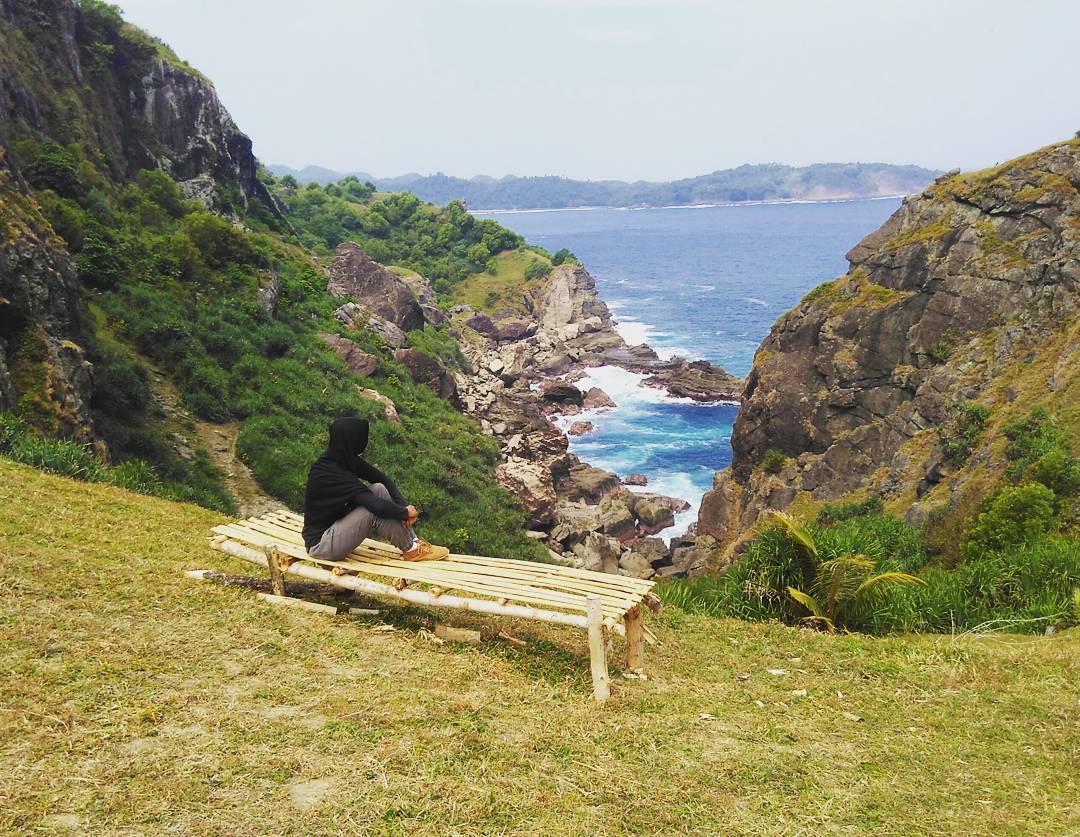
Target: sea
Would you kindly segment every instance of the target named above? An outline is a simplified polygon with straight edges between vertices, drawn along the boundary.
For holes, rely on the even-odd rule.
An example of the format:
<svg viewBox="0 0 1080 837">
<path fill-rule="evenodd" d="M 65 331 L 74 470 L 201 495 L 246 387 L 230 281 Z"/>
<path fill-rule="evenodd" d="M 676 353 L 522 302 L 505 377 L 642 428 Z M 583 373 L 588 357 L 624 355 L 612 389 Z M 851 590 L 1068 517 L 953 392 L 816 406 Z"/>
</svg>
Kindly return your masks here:
<svg viewBox="0 0 1080 837">
<path fill-rule="evenodd" d="M 846 273 L 846 252 L 896 210 L 900 199 L 889 199 L 657 208 L 475 212 L 476 216 L 493 218 L 551 252 L 568 247 L 595 277 L 598 293 L 611 310 L 618 331 L 629 344 L 647 343 L 663 358 L 706 359 L 741 377 L 749 372 L 755 351 L 777 318 L 796 304 L 809 289 Z M 729 403 L 701 404 L 641 385 L 642 376 L 609 366 L 591 369 L 579 387 L 599 386 L 617 403 L 615 409 L 587 412 L 560 421 L 565 430 L 572 421 L 592 421 L 593 431 L 570 439 L 570 449 L 585 461 L 623 476 L 639 472 L 649 480 L 644 490 L 687 499 L 691 506 L 662 537 L 680 536 L 695 519 L 702 496 L 711 488 L 715 472 L 731 463 L 730 435 L 738 407 Z"/>
</svg>

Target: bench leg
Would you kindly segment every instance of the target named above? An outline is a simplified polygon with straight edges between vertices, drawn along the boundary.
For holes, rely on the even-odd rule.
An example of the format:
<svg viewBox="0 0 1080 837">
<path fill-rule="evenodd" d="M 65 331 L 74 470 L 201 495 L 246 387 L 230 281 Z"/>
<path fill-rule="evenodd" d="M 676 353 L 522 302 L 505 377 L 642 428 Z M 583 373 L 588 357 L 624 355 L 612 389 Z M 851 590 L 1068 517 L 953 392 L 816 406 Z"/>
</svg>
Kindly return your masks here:
<svg viewBox="0 0 1080 837">
<path fill-rule="evenodd" d="M 628 671 L 641 672 L 644 667 L 644 621 L 640 606 L 635 606 L 626 612 L 624 619 L 626 646 L 626 667 Z"/>
<path fill-rule="evenodd" d="M 594 697 L 597 704 L 603 704 L 610 695 L 609 679 L 607 670 L 606 647 L 603 624 L 603 611 L 601 599 L 594 595 L 587 595 L 587 621 L 590 658 L 594 690 Z"/>
<path fill-rule="evenodd" d="M 284 597 L 288 596 L 286 585 L 284 579 L 284 575 L 281 568 L 281 557 L 277 548 L 273 546 L 267 546 L 264 551 L 265 551 L 271 582 L 272 591 L 274 595 Z"/>
</svg>

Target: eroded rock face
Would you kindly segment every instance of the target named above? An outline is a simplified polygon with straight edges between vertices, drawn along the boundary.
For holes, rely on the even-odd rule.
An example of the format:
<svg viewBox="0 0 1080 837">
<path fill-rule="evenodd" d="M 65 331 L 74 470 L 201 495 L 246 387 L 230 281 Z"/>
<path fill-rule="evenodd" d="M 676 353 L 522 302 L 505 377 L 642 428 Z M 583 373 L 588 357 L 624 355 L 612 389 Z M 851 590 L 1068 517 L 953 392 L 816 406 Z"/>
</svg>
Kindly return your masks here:
<svg viewBox="0 0 1080 837">
<path fill-rule="evenodd" d="M 355 242 L 344 242 L 338 246 L 330 272 L 328 291 L 336 296 L 349 298 L 364 308 L 385 319 L 404 332 L 422 328 L 425 321 L 419 302 L 409 287 L 398 275 L 369 258 Z"/>
<path fill-rule="evenodd" d="M 497 466 L 495 472 L 496 481 L 522 502 L 526 509 L 528 526 L 546 526 L 552 522 L 556 505 L 556 497 L 550 471 L 543 463 L 521 458 L 513 457 Z"/>
<path fill-rule="evenodd" d="M 87 442 L 92 436 L 90 405 L 92 390 L 92 367 L 78 342 L 82 337 L 79 308 L 80 291 L 72 261 L 62 241 L 56 236 L 24 190 L 20 177 L 7 163 L 6 149 L 0 144 L 0 214 L 8 232 L 0 238 L 0 407 L 11 410 L 22 398 L 35 405 L 31 421 L 50 434 L 71 437 Z"/>
<path fill-rule="evenodd" d="M 813 291 L 776 323 L 755 358 L 732 435 L 733 469 L 703 501 L 699 530 L 726 541 L 749 528 L 767 507 L 783 508 L 805 491 L 818 500 L 831 500 L 859 488 L 889 498 L 915 498 L 953 475 L 942 472 L 936 433 L 955 402 L 994 402 L 994 383 L 1009 376 L 1023 378 L 1023 364 L 1056 371 L 1062 354 L 1061 327 L 1076 322 L 1080 298 L 1080 237 L 1074 220 L 1080 215 L 1080 142 L 1073 139 L 984 172 L 942 178 L 920 195 L 909 197 L 887 222 L 850 251 L 850 273 Z M 779 473 L 764 476 L 756 467 L 770 448 L 791 458 Z M 1042 394 L 1054 391 L 1055 371 L 1048 372 Z"/>
</svg>

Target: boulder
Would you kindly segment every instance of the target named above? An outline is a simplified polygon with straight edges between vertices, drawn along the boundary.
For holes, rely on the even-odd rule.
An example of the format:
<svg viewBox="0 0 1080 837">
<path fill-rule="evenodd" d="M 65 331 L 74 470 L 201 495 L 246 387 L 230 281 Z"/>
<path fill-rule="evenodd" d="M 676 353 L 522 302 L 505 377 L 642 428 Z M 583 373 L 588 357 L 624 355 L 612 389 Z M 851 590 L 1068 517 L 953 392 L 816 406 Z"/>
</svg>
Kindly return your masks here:
<svg viewBox="0 0 1080 837">
<path fill-rule="evenodd" d="M 648 579 L 654 575 L 655 571 L 650 560 L 645 556 L 639 553 L 628 550 L 622 554 L 619 560 L 619 569 L 627 575 L 637 578 Z"/>
<path fill-rule="evenodd" d="M 567 433 L 572 436 L 581 436 L 595 429 L 593 423 L 588 421 L 575 421 L 570 426 Z"/>
<path fill-rule="evenodd" d="M 465 325 L 482 335 L 493 339 L 497 338 L 498 333 L 494 323 L 490 317 L 482 313 L 476 313 L 465 320 Z"/>
<path fill-rule="evenodd" d="M 357 387 L 360 397 L 376 401 L 382 405 L 386 420 L 392 424 L 401 425 L 401 420 L 396 410 L 396 406 L 390 398 L 373 389 L 367 388 Z"/>
<path fill-rule="evenodd" d="M 601 389 L 597 387 L 592 387 L 585 394 L 583 398 L 583 406 L 587 409 L 606 409 L 616 407 L 616 403 Z"/>
<path fill-rule="evenodd" d="M 625 476 L 622 480 L 623 484 L 628 486 L 643 487 L 647 485 L 648 481 L 646 476 L 642 474 L 636 473 Z"/>
<path fill-rule="evenodd" d="M 317 335 L 338 354 L 350 371 L 361 376 L 369 376 L 375 373 L 380 367 L 378 359 L 373 355 L 362 350 L 352 340 L 335 334 L 321 332 Z"/>
<path fill-rule="evenodd" d="M 425 319 L 419 303 L 411 289 L 398 275 L 369 258 L 358 244 L 351 242 L 344 242 L 338 246 L 330 272 L 328 291 L 335 296 L 349 298 L 406 332 L 423 327 Z"/>
<path fill-rule="evenodd" d="M 578 559 L 581 568 L 591 571 L 613 573 L 618 571 L 621 552 L 620 544 L 617 540 L 595 532 L 590 532 L 581 543 L 575 544 L 572 551 Z"/>
<path fill-rule="evenodd" d="M 638 528 L 643 534 L 652 535 L 674 524 L 674 513 L 670 504 L 658 497 L 638 497 L 634 503 L 633 510 L 635 515 L 638 519 Z"/>
<path fill-rule="evenodd" d="M 358 326 L 367 328 L 380 338 L 383 343 L 393 348 L 400 348 L 407 345 L 407 339 L 405 333 L 394 324 L 354 302 L 347 302 L 335 310 L 332 315 L 347 326 Z"/>
<path fill-rule="evenodd" d="M 413 381 L 427 386 L 440 397 L 457 404 L 458 400 L 458 394 L 456 381 L 453 375 L 444 368 L 439 361 L 427 354 L 414 349 L 403 349 L 394 350 L 394 360 L 406 367 Z"/>
<path fill-rule="evenodd" d="M 610 495 L 601 502 L 597 520 L 603 533 L 618 540 L 623 543 L 628 543 L 636 537 L 635 517 L 631 509 L 626 505 L 625 500 L 617 495 Z"/>
<path fill-rule="evenodd" d="M 499 321 L 495 326 L 496 338 L 501 341 L 516 341 L 535 333 L 536 329 L 536 323 L 522 319 L 512 318 Z"/>
<path fill-rule="evenodd" d="M 542 389 L 542 400 L 552 404 L 582 406 L 584 396 L 580 389 L 572 384 L 556 381 L 545 384 Z"/>
<path fill-rule="evenodd" d="M 528 526 L 544 526 L 553 522 L 553 515 L 556 504 L 556 497 L 549 469 L 541 463 L 518 458 L 512 458 L 497 466 L 495 470 L 495 478 L 498 483 L 522 502 L 526 509 Z"/>
<path fill-rule="evenodd" d="M 620 488 L 620 482 L 615 474 L 577 461 L 564 471 L 556 474 L 556 490 L 560 497 L 573 501 L 582 500 L 591 505 L 598 504 L 604 496 Z"/>
<path fill-rule="evenodd" d="M 262 309 L 272 316 L 276 313 L 277 305 L 282 289 L 282 283 L 280 277 L 272 270 L 266 282 L 261 283 L 257 293 L 257 303 Z"/>
</svg>

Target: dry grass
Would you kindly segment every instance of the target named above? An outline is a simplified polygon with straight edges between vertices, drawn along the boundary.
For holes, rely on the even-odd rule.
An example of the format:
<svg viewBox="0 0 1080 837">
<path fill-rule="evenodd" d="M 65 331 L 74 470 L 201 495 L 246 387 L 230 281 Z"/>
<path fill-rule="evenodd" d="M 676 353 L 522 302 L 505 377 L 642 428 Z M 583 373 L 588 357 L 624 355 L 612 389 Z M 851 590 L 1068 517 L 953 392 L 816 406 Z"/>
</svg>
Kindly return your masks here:
<svg viewBox="0 0 1080 837">
<path fill-rule="evenodd" d="M 1064 833 L 1080 829 L 1078 701 L 1080 634 L 1040 637 L 834 637 L 766 625 L 688 617 L 673 610 L 653 622 L 665 646 L 649 652 L 650 681 L 618 680 L 616 697 L 600 712 L 591 705 L 582 632 L 445 615 L 460 625 L 497 625 L 528 641 L 526 650 L 493 638 L 476 647 L 431 644 L 418 632 L 434 615 L 420 610 L 383 609 L 396 631 L 378 631 L 375 622 L 274 609 L 245 592 L 184 579 L 186 567 L 241 567 L 205 548 L 205 535 L 218 516 L 204 510 L 57 478 L 0 460 L 0 828 L 10 832 L 346 833 L 789 833 L 866 831 L 880 833 Z"/>
</svg>

